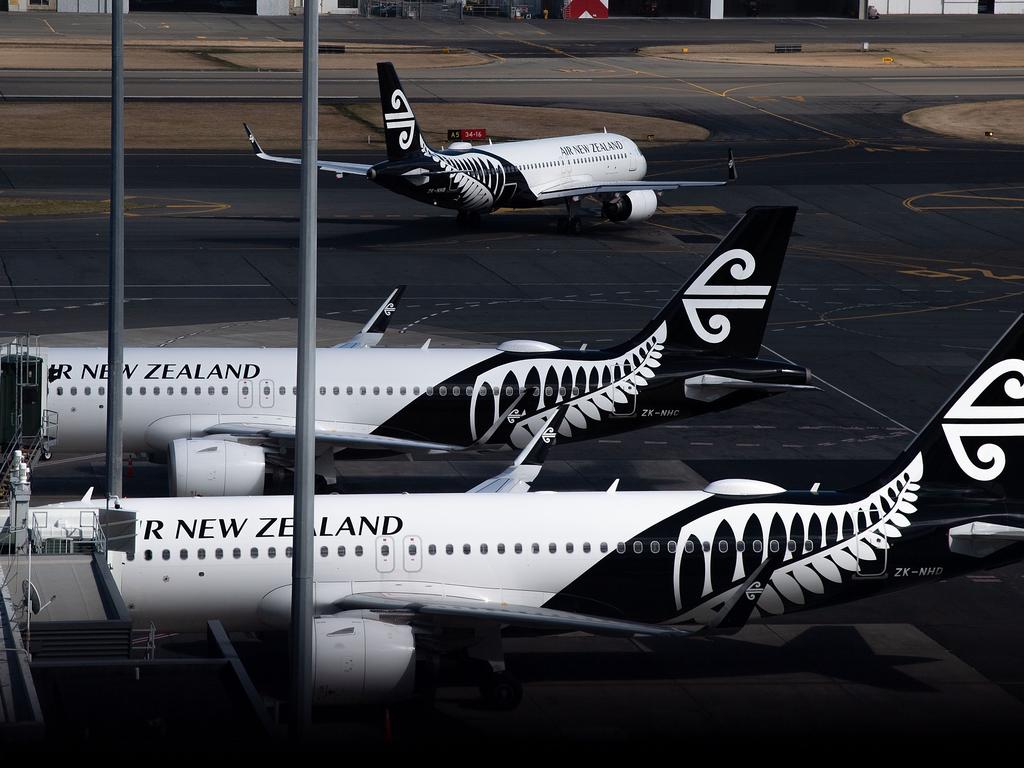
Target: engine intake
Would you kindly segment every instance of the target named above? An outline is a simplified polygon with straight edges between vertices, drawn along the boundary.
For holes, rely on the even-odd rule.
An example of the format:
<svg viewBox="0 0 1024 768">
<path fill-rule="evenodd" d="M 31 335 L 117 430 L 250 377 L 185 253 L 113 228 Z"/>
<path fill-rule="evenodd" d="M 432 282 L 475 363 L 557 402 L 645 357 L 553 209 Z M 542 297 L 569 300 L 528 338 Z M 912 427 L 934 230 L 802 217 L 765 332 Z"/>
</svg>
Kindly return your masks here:
<svg viewBox="0 0 1024 768">
<path fill-rule="evenodd" d="M 409 626 L 389 624 L 373 619 L 338 617 L 322 617 L 314 619 L 313 638 L 314 671 L 313 690 L 314 704 L 339 705 L 379 701 L 398 701 L 412 697 L 415 685 L 416 652 L 413 632 Z"/>
<path fill-rule="evenodd" d="M 605 203 L 602 209 L 603 217 L 615 222 L 636 222 L 648 219 L 655 213 L 658 205 L 658 196 L 653 190 L 633 190 L 613 201 Z"/>
<path fill-rule="evenodd" d="M 241 444 L 233 441 L 203 438 L 190 439 L 182 438 L 171 441 L 168 453 L 169 492 L 171 496 L 235 496 L 262 495 L 264 491 L 266 464 L 264 451 L 261 447 Z"/>
</svg>

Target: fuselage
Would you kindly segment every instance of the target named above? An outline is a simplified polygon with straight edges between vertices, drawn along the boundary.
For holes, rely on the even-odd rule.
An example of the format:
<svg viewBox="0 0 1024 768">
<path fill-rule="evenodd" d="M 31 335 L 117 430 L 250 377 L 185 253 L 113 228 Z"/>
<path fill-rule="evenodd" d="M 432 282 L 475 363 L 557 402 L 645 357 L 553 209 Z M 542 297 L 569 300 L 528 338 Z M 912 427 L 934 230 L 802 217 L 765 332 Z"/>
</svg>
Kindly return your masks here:
<svg viewBox="0 0 1024 768">
<path fill-rule="evenodd" d="M 859 597 L 1019 558 L 1023 545 L 1017 544 L 986 558 L 951 553 L 948 529 L 977 515 L 959 503 L 939 505 L 934 516 L 914 508 L 922 464 L 919 456 L 900 475 L 869 494 L 786 493 L 764 496 L 726 496 L 705 492 L 635 492 L 531 494 L 515 496 L 415 495 L 318 496 L 314 516 L 315 601 L 317 612 L 329 613 L 338 599 L 361 592 L 471 599 L 488 603 L 536 606 L 649 623 L 705 624 L 766 558 L 777 558 L 778 565 L 756 593 L 757 615 L 769 616 Z M 125 555 L 115 554 L 114 573 L 136 622 L 168 630 L 191 630 L 216 617 L 232 630 L 258 630 L 287 624 L 291 576 L 292 500 L 288 497 L 202 499 L 145 499 L 123 503 L 126 510 L 137 514 L 136 533 Z"/>
<path fill-rule="evenodd" d="M 319 429 L 441 442 L 481 449 L 522 448 L 556 406 L 571 403 L 559 440 L 585 439 L 731 406 L 765 395 L 761 393 L 737 393 L 708 404 L 685 398 L 683 380 L 689 372 L 721 371 L 803 381 L 804 370 L 776 373 L 772 364 L 754 360 L 741 362 L 704 359 L 676 363 L 652 358 L 652 348 L 643 346 L 614 353 L 599 351 L 512 352 L 498 348 L 440 349 L 320 349 L 317 353 L 316 421 Z M 174 439 L 201 436 L 218 424 L 281 425 L 294 423 L 296 398 L 295 349 L 241 348 L 129 348 L 125 350 L 124 443 L 126 452 L 160 452 Z M 46 349 L 49 380 L 46 407 L 58 413 L 56 451 L 64 453 L 103 450 L 106 424 L 106 350 L 102 348 Z"/>
<path fill-rule="evenodd" d="M 424 156 L 379 163 L 367 173 L 370 179 L 391 190 L 428 204 L 462 211 L 482 213 L 501 208 L 527 208 L 547 204 L 537 196 L 556 188 L 643 180 L 648 164 L 633 140 L 617 134 L 595 133 L 440 150 L 426 148 Z"/>
</svg>

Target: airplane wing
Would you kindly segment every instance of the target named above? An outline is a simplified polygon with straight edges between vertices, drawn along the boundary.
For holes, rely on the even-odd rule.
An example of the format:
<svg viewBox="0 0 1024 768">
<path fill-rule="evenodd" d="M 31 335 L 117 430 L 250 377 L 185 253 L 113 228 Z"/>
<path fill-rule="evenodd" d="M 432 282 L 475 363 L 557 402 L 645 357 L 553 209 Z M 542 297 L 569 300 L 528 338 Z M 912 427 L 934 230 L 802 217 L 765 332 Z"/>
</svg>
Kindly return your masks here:
<svg viewBox="0 0 1024 768">
<path fill-rule="evenodd" d="M 371 166 L 362 164 L 317 160 L 317 166 L 319 170 L 333 172 L 339 175 L 348 174 L 366 175 Z M 254 134 L 247 124 L 243 123 L 250 143 L 257 157 L 264 160 L 281 163 L 301 165 L 301 159 L 271 155 L 263 150 Z"/>
<path fill-rule="evenodd" d="M 390 321 L 391 316 L 395 311 L 406 286 L 401 284 L 395 288 L 365 325 L 360 332 L 347 341 L 336 345 L 334 348 L 351 348 L 374 347 L 380 342 Z"/>
<path fill-rule="evenodd" d="M 562 405 L 534 436 L 517 457 L 511 466 L 498 475 L 487 480 L 470 489 L 467 493 L 524 493 L 529 491 L 532 483 L 540 473 L 551 446 L 556 442 L 558 430 L 568 408 Z"/>
<path fill-rule="evenodd" d="M 624 194 L 633 191 L 649 190 L 659 192 L 681 188 L 721 186 L 737 178 L 733 153 L 729 149 L 728 158 L 728 181 L 640 181 L 605 183 L 571 179 L 556 186 L 546 188 L 535 193 L 539 202 L 578 196 Z"/>
<path fill-rule="evenodd" d="M 334 604 L 340 611 L 361 610 L 409 613 L 426 618 L 446 618 L 459 621 L 472 621 L 554 631 L 583 631 L 598 635 L 684 637 L 690 636 L 694 632 L 674 626 L 655 625 L 543 608 L 503 603 L 491 603 L 471 599 L 385 593 L 357 593 L 341 599 Z"/>
<path fill-rule="evenodd" d="M 315 432 L 315 442 L 336 445 L 342 447 L 404 452 L 415 451 L 448 452 L 466 450 L 467 446 L 377 435 L 355 431 L 337 430 L 318 427 Z M 237 422 L 212 425 L 205 430 L 206 435 L 228 435 L 237 437 L 270 440 L 294 440 L 296 436 L 295 424 L 266 424 Z"/>
</svg>

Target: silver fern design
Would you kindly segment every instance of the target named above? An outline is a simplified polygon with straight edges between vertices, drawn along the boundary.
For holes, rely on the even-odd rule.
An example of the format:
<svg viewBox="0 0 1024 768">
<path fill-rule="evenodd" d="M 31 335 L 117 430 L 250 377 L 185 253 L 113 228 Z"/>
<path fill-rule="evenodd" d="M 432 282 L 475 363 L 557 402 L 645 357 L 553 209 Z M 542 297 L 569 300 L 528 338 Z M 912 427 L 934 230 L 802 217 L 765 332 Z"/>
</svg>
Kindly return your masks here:
<svg viewBox="0 0 1024 768">
<path fill-rule="evenodd" d="M 447 155 L 436 152 L 421 141 L 422 152 L 434 160 L 446 171 L 452 172 L 450 188 L 458 193 L 458 203 L 461 210 L 486 211 L 494 207 L 506 186 L 506 175 L 504 165 L 496 158 L 472 151 L 457 155 Z"/>
<path fill-rule="evenodd" d="M 624 415 L 633 411 L 638 391 L 654 377 L 654 369 L 659 367 L 668 327 L 663 322 L 646 340 L 620 356 L 603 360 L 526 359 L 498 366 L 480 375 L 475 382 L 469 417 L 473 440 L 478 439 L 477 424 L 492 424 L 501 414 L 501 398 L 509 386 L 518 392 L 532 386 L 539 389 L 539 403 L 530 416 L 519 420 L 513 428 L 510 440 L 515 447 L 523 448 L 539 430 L 543 429 L 555 408 L 563 403 L 570 403 L 557 433 L 568 438 L 573 437 L 573 430 L 586 430 L 589 425 L 615 414 Z M 481 395 L 482 387 L 486 387 L 487 396 Z"/>
<path fill-rule="evenodd" d="M 703 572 L 698 605 L 680 614 L 672 623 L 709 623 L 742 585 L 749 574 L 768 559 L 772 539 L 785 547 L 783 558 L 758 597 L 754 616 L 783 614 L 789 606 L 802 606 L 810 595 L 824 595 L 831 585 L 838 585 L 861 570 L 864 564 L 873 564 L 885 556 L 891 539 L 899 538 L 913 516 L 924 465 L 920 452 L 893 481 L 860 502 L 836 506 L 760 503 L 728 507 L 702 516 L 679 529 L 673 575 L 676 609 L 682 612 L 686 595 L 696 595 L 697 585 L 685 581 L 687 573 L 693 579 L 698 568 L 684 568 L 684 558 L 702 558 Z M 736 561 L 727 573 L 714 574 L 712 558 L 720 553 L 702 551 L 703 542 L 728 541 L 744 542 L 746 546 L 729 548 Z M 798 551 L 792 551 L 785 542 L 796 540 Z M 684 551 L 688 541 L 693 543 L 692 554 Z"/>
<path fill-rule="evenodd" d="M 1006 467 L 1006 457 L 1003 448 L 994 443 L 984 443 L 977 447 L 973 459 L 964 446 L 964 439 L 1024 437 L 1024 405 L 978 405 L 993 385 L 1002 380 L 1004 395 L 1012 401 L 1024 401 L 1024 361 L 1017 359 L 1006 359 L 987 369 L 970 385 L 945 414 L 942 426 L 948 445 L 960 469 L 971 478 L 984 482 L 996 480 Z"/>
<path fill-rule="evenodd" d="M 713 314 L 706 318 L 706 326 L 699 313 L 711 310 L 736 310 L 741 309 L 762 310 L 772 289 L 772 285 L 708 285 L 727 266 L 731 280 L 741 282 L 752 278 L 756 268 L 755 257 L 744 249 L 732 249 L 720 255 L 693 281 L 684 294 L 683 304 L 692 328 L 699 338 L 710 344 L 719 344 L 727 339 L 731 331 L 731 322 L 726 314 Z"/>
</svg>

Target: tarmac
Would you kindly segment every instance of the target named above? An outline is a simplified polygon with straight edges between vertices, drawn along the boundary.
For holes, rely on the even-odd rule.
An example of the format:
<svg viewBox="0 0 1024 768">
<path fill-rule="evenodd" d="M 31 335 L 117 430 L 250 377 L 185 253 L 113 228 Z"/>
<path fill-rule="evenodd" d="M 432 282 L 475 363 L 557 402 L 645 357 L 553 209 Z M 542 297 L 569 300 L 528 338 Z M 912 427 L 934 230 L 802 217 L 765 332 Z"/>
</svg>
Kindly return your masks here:
<svg viewBox="0 0 1024 768">
<path fill-rule="evenodd" d="M 1019 93 L 1024 71 L 927 70 L 888 75 L 713 64 L 678 65 L 623 55 L 627 48 L 691 32 L 708 40 L 766 38 L 780 31 L 799 39 L 856 39 L 866 23 L 838 21 L 709 24 L 658 20 L 595 26 L 589 54 L 577 26 L 478 22 L 468 26 L 468 40 L 488 40 L 505 62 L 456 72 L 410 73 L 406 81 L 411 100 L 482 100 L 624 111 L 690 120 L 712 131 L 710 141 L 648 151 L 650 178 L 720 178 L 728 147 L 737 155 L 740 179 L 726 188 L 666 193 L 656 217 L 633 228 L 594 221 L 580 238 L 555 234 L 556 209 L 489 215 L 475 232 L 456 229 L 453 214 L 418 205 L 357 179 L 320 178 L 319 310 L 325 339 L 342 338 L 364 320 L 395 283 L 410 285 L 384 343 L 492 344 L 507 338 L 534 338 L 562 345 L 606 346 L 633 333 L 664 303 L 742 213 L 752 205 L 797 204 L 800 210 L 765 342 L 766 352 L 809 366 L 819 391 L 779 396 L 737 411 L 602 440 L 555 447 L 537 489 L 602 489 L 617 478 L 629 489 L 681 488 L 719 477 L 754 477 L 787 485 L 847 486 L 867 479 L 896 456 L 1024 307 L 1022 149 L 935 136 L 901 122 L 902 113 L 919 107 Z M 1003 741 L 1024 723 L 1024 567 L 1018 565 L 747 628 L 737 635 L 664 648 L 651 643 L 570 637 L 511 640 L 508 666 L 526 682 L 524 705 L 513 714 L 482 711 L 464 680 L 446 678 L 432 707 L 395 715 L 389 743 L 380 710 L 321 714 L 326 738 L 410 748 L 425 744 L 550 744 L 673 745 L 700 749 L 833 743 L 878 745 L 913 735 L 915 745 L 954 733 Z M 240 147 L 240 152 L 132 152 L 128 158 L 128 193 L 148 205 L 127 220 L 127 324 L 144 344 L 289 343 L 289 319 L 295 314 L 298 213 L 297 173 L 258 161 Z M 78 343 L 105 326 L 106 218 L 84 215 L 0 220 L 0 328 L 47 334 L 47 344 Z M 109 184 L 103 153 L 38 151 L 0 154 L 0 189 L 6 194 L 102 199 Z M 437 457 L 350 463 L 343 468 L 343 491 L 462 490 L 504 467 L 503 460 Z M 128 95 L 139 98 L 296 97 L 298 79 L 282 73 L 148 73 L 130 77 Z M 889 19 L 877 27 L 896 40 L 1022 38 L 1024 24 L 1004 17 L 968 23 Z M 0 90 L 9 100 L 104 95 L 102 73 L 1 73 Z M 102 481 L 102 456 L 39 465 L 33 480 L 37 498 L 78 495 Z M 402 40 L 389 19 L 325 22 L 326 36 Z M 328 75 L 322 84 L 326 98 L 375 98 L 372 78 Z M 138 462 L 126 484 L 129 494 L 161 494 L 164 468 Z M 297 35 L 295 20 L 238 19 L 233 33 Z M 275 657 L 259 644 L 244 645 L 260 683 L 275 691 Z M 175 17 L 176 33 L 223 34 L 209 16 Z M 40 33 L 36 17 L 17 21 L 19 35 Z M 373 161 L 379 147 L 338 158 Z M 425 39 L 442 35 L 423 23 Z M 497 35 L 515 28 L 519 42 Z"/>
</svg>

